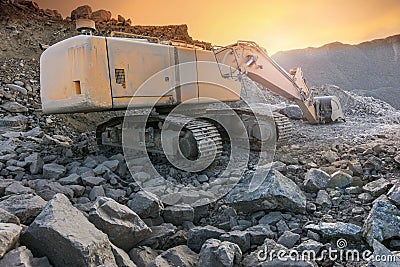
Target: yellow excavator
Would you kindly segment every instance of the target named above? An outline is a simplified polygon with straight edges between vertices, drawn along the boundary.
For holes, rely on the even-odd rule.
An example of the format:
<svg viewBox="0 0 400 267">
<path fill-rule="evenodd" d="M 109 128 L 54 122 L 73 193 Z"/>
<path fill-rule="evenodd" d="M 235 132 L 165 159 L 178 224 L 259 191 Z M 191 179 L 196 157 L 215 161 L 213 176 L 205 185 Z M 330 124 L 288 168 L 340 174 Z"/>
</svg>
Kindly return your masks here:
<svg viewBox="0 0 400 267">
<path fill-rule="evenodd" d="M 253 42 L 241 41 L 226 47 L 218 47 L 208 50 L 201 45 L 191 45 L 181 41 L 161 41 L 157 38 L 118 32 L 113 32 L 110 37 L 95 36 L 91 34 L 95 27 L 90 21 L 82 21 L 77 24 L 77 29 L 83 34 L 64 40 L 49 47 L 43 52 L 40 62 L 42 111 L 46 114 L 88 112 L 149 108 L 153 109 L 144 129 L 138 129 L 138 142 L 145 142 L 148 151 L 175 154 L 177 147 L 167 152 L 160 145 L 161 132 L 162 125 L 169 113 L 180 104 L 191 100 L 191 110 L 197 102 L 200 112 L 206 99 L 212 99 L 223 102 L 239 101 L 242 84 L 235 76 L 244 75 L 275 93 L 289 100 L 295 101 L 302 111 L 307 121 L 312 124 L 334 122 L 345 118 L 337 96 L 313 97 L 305 82 L 301 68 L 292 70 L 288 73 L 269 57 L 266 51 Z M 202 141 L 206 136 L 214 142 L 211 153 L 221 155 L 223 134 L 217 124 L 210 120 L 199 119 L 175 118 L 175 123 L 182 124 L 179 143 L 181 152 L 188 159 L 196 159 L 202 154 L 209 153 L 208 148 Z M 97 139 L 100 144 L 121 146 L 124 117 L 116 117 L 99 125 L 97 129 Z M 291 124 L 287 117 L 273 112 L 271 118 L 274 124 L 275 138 L 281 141 L 290 138 Z M 260 139 L 253 122 L 248 119 L 244 119 L 250 139 Z M 252 115 L 244 109 L 236 108 L 239 117 Z"/>
</svg>

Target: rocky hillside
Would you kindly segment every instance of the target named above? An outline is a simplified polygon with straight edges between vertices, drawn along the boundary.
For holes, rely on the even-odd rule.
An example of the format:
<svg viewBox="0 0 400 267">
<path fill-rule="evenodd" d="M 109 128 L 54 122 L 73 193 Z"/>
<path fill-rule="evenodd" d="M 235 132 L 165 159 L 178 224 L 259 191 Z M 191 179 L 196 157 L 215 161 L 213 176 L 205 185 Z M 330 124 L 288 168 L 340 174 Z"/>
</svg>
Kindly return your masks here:
<svg viewBox="0 0 400 267">
<path fill-rule="evenodd" d="M 400 110 L 400 35 L 395 35 L 384 39 L 379 39 L 361 43 L 357 45 L 350 45 L 337 42 L 329 44 L 316 48 L 310 48 L 279 52 L 272 57 L 287 70 L 300 65 L 303 69 L 309 85 L 314 85 L 333 84 L 350 91 L 355 91 L 361 94 L 378 98 L 384 100 Z"/>
<path fill-rule="evenodd" d="M 194 267 L 227 266 L 305 266 L 309 267 L 324 266 L 398 266 L 398 262 L 392 262 L 388 265 L 373 261 L 374 257 L 400 257 L 400 114 L 385 102 L 348 93 L 333 85 L 316 88 L 316 93 L 337 95 L 346 108 L 347 123 L 314 126 L 299 120 L 293 122 L 296 130 L 291 141 L 277 149 L 274 161 L 259 188 L 250 194 L 245 190 L 255 170 L 254 161 L 249 163 L 245 170 L 245 176 L 231 192 L 216 201 L 199 206 L 171 206 L 161 202 L 158 197 L 142 190 L 136 179 L 146 176 L 146 184 L 156 187 L 165 181 L 141 170 L 141 162 L 135 162 L 136 170 L 130 173 L 122 151 L 100 150 L 94 142 L 95 136 L 88 125 L 101 120 L 103 113 L 97 113 L 93 116 L 79 115 L 47 115 L 40 112 L 39 56 L 44 47 L 75 34 L 72 21 L 77 15 L 96 18 L 99 32 L 108 32 L 115 26 L 165 38 L 180 34 L 179 38 L 190 38 L 183 26 L 151 27 L 129 26 L 129 20 L 113 19 L 107 11 L 93 12 L 85 6 L 72 12 L 71 17 L 63 20 L 55 10 L 42 10 L 32 1 L 0 1 L 0 29 L 1 34 L 0 47 L 0 267 L 23 266 L 31 267 L 64 266 Z M 165 158 L 159 157 L 155 166 L 168 181 L 217 191 L 230 177 L 219 177 L 220 170 L 214 168 L 198 173 L 184 172 L 170 165 Z M 367 253 L 368 257 L 355 258 L 328 258 L 329 249 L 355 250 Z M 304 252 L 315 253 L 315 257 L 293 260 L 289 257 Z M 269 103 L 282 105 L 282 99 L 275 96 L 268 96 Z M 180 196 L 191 199 L 195 197 L 183 191 Z M 227 157 L 222 157 L 218 163 L 226 164 Z M 251 158 L 257 158 L 257 153 L 252 151 Z M 207 203 L 209 194 L 201 197 Z M 273 250 L 279 253 L 264 254 Z"/>
</svg>

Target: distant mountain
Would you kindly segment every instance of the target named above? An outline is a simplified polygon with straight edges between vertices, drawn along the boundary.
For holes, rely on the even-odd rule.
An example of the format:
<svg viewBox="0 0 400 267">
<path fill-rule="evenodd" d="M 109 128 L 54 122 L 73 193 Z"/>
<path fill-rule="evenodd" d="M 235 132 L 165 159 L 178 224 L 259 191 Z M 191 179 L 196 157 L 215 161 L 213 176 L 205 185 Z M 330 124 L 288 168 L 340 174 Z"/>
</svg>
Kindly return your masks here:
<svg viewBox="0 0 400 267">
<path fill-rule="evenodd" d="M 360 94 L 375 97 L 383 100 L 387 102 L 398 109 L 400 109 L 400 34 L 381 39 L 378 39 L 354 45 L 343 44 L 339 42 L 332 43 L 316 48 L 309 48 L 278 52 L 271 57 L 287 70 L 294 67 L 301 66 L 308 84 L 312 86 L 327 84 L 333 84 L 349 91 L 355 91 Z"/>
</svg>

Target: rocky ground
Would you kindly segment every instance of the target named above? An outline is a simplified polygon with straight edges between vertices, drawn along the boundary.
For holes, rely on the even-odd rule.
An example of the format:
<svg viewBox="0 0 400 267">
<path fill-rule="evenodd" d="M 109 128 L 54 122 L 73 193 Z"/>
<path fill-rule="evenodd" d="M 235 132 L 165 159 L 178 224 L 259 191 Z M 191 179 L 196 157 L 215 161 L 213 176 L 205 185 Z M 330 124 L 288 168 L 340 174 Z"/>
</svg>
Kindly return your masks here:
<svg viewBox="0 0 400 267">
<path fill-rule="evenodd" d="M 42 48 L 75 34 L 71 19 L 62 19 L 56 11 L 42 10 L 32 1 L 17 1 L 13 4 L 8 1 L 1 1 L 1 12 L 6 16 L 0 16 L 1 31 L 0 87 L 0 266 L 230 266 L 398 266 L 400 262 L 388 263 L 373 262 L 372 257 L 378 255 L 400 255 L 400 137 L 399 112 L 384 102 L 347 93 L 334 86 L 318 87 L 319 92 L 338 95 L 346 110 L 347 121 L 339 124 L 312 126 L 300 120 L 293 120 L 295 131 L 291 141 L 277 149 L 271 172 L 257 191 L 251 194 L 245 192 L 246 178 L 225 197 L 212 204 L 193 208 L 189 206 L 166 206 L 155 196 L 142 191 L 129 172 L 122 154 L 101 151 L 96 145 L 93 131 L 95 122 L 111 114 L 71 115 L 43 115 L 40 110 L 39 58 Z M 94 14 L 100 33 L 105 33 L 116 27 L 172 39 L 190 38 L 183 26 L 153 27 L 129 26 L 130 22 L 122 18 L 113 20 L 107 12 L 94 13 L 86 7 L 72 13 L 70 17 Z M 343 259 L 333 260 L 322 252 L 342 246 L 338 239 L 345 239 L 346 248 L 375 253 L 357 261 Z M 296 261 L 281 257 L 258 258 L 264 250 L 294 252 L 313 251 L 319 258 Z M 195 184 L 205 185 L 215 177 L 213 173 L 200 174 L 183 173 L 171 168 L 167 174 L 175 178 L 190 180 Z M 283 100 L 264 91 L 271 104 L 279 105 Z M 295 112 L 287 109 L 287 113 L 295 118 Z M 250 166 L 247 175 L 252 175 Z"/>
</svg>

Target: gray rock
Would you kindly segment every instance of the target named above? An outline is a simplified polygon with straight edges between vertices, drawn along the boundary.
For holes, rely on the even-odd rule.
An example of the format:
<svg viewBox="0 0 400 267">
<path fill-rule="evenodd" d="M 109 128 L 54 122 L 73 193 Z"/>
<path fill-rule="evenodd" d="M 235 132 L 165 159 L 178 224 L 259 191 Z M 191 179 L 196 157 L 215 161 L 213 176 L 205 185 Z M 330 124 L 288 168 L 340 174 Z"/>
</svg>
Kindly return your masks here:
<svg viewBox="0 0 400 267">
<path fill-rule="evenodd" d="M 13 223 L 19 225 L 20 223 L 20 221 L 18 217 L 1 208 L 0 209 L 0 223 Z"/>
<path fill-rule="evenodd" d="M 13 102 L 9 101 L 1 105 L 0 104 L 0 108 L 1 108 L 9 112 L 14 113 L 18 113 L 27 112 L 28 110 L 28 108 L 22 105 L 17 102 Z"/>
<path fill-rule="evenodd" d="M 340 188 L 344 188 L 350 185 L 353 181 L 353 177 L 350 175 L 342 171 L 338 171 L 334 173 L 333 172 L 332 177 L 328 183 L 328 187 L 333 188 L 339 187 Z"/>
<path fill-rule="evenodd" d="M 331 207 L 332 205 L 331 199 L 330 198 L 328 194 L 325 190 L 319 190 L 317 194 L 316 201 L 317 204 L 324 207 Z"/>
<path fill-rule="evenodd" d="M 163 213 L 163 217 L 165 221 L 165 222 L 174 224 L 175 225 L 181 225 L 184 221 L 189 221 L 193 222 L 194 218 L 194 210 L 191 206 L 187 205 L 177 205 L 175 206 L 169 206 L 164 209 Z"/>
<path fill-rule="evenodd" d="M 369 214 L 364 223 L 363 228 L 363 234 L 369 244 L 372 246 L 375 239 L 380 242 L 381 242 L 392 237 L 398 236 L 400 232 L 400 210 L 395 206 L 385 201 L 381 200 L 377 200 L 374 204 Z"/>
<path fill-rule="evenodd" d="M 198 253 L 200 250 L 202 246 L 205 241 L 211 238 L 218 238 L 223 234 L 226 232 L 222 230 L 212 226 L 206 225 L 208 226 L 201 227 L 203 226 L 198 226 L 193 228 L 189 230 L 187 243 L 189 248 Z"/>
<path fill-rule="evenodd" d="M 27 90 L 24 88 L 18 85 L 14 84 L 6 84 L 6 87 L 13 91 L 18 92 L 24 95 L 27 95 Z"/>
<path fill-rule="evenodd" d="M 298 105 L 288 105 L 279 111 L 279 112 L 288 117 L 292 119 L 296 119 L 299 120 L 303 118 L 303 113 L 301 109 L 300 109 Z"/>
<path fill-rule="evenodd" d="M 338 160 L 339 158 L 339 157 L 337 153 L 331 150 L 330 150 L 326 152 L 325 152 L 322 157 L 327 161 L 327 162 L 332 163 Z"/>
<path fill-rule="evenodd" d="M 219 239 L 222 241 L 228 241 L 237 244 L 240 248 L 243 253 L 248 251 L 250 249 L 251 241 L 250 233 L 247 231 L 239 231 L 235 230 L 237 231 L 232 231 L 225 234 L 221 235 Z"/>
<path fill-rule="evenodd" d="M 285 231 L 279 238 L 277 241 L 277 243 L 282 245 L 289 249 L 293 247 L 300 239 L 300 235 L 289 231 Z"/>
<path fill-rule="evenodd" d="M 40 267 L 52 267 L 47 258 L 47 257 L 38 258 L 34 258 L 30 250 L 25 247 L 26 246 L 22 246 L 12 250 L 5 255 L 3 259 L 0 260 L 0 266 L 5 267 Z"/>
<path fill-rule="evenodd" d="M 152 262 L 154 261 L 154 260 L 158 255 L 158 253 L 154 250 L 148 247 L 144 246 L 140 246 L 129 251 L 129 256 L 134 263 L 138 266 L 146 266 Z"/>
<path fill-rule="evenodd" d="M 102 175 L 106 173 L 110 172 L 110 169 L 105 166 L 106 165 L 100 164 L 94 169 L 93 170 L 94 174 L 97 175 Z"/>
<path fill-rule="evenodd" d="M 198 255 L 185 245 L 181 245 L 169 249 L 158 256 L 149 264 L 145 267 L 167 267 L 171 266 L 188 267 L 197 267 L 199 259 Z"/>
<path fill-rule="evenodd" d="M 38 153 L 34 153 L 24 159 L 26 162 L 30 163 L 29 169 L 32 175 L 33 174 L 38 174 L 42 171 L 44 163 L 43 159 L 41 157 Z"/>
<path fill-rule="evenodd" d="M 250 236 L 250 239 L 251 245 L 261 245 L 264 241 L 267 237 L 268 238 L 272 239 L 276 237 L 276 234 L 271 230 L 269 225 L 265 224 L 266 225 L 258 225 L 250 227 L 246 229 L 246 232 L 248 232 Z"/>
<path fill-rule="evenodd" d="M 370 182 L 363 186 L 363 190 L 371 194 L 372 196 L 377 197 L 386 192 L 390 185 L 390 182 L 388 181 L 384 178 L 380 178 L 380 179 Z"/>
<path fill-rule="evenodd" d="M 275 224 L 282 219 L 283 219 L 282 214 L 281 212 L 277 211 L 272 211 L 274 212 L 270 212 L 264 216 L 259 220 L 259 224 L 266 224 L 270 225 Z"/>
<path fill-rule="evenodd" d="M 331 179 L 330 175 L 325 172 L 321 170 L 312 168 L 306 173 L 304 183 L 303 182 L 304 187 L 307 192 L 317 192 L 322 189 L 326 189 L 329 180 Z"/>
<path fill-rule="evenodd" d="M 334 237 L 356 240 L 360 240 L 362 235 L 362 228 L 356 225 L 349 223 L 337 222 L 333 223 L 325 222 L 321 222 L 318 224 L 310 224 L 305 226 L 304 229 L 313 231 L 321 235 L 325 238 L 336 238 Z"/>
<path fill-rule="evenodd" d="M 101 265 L 112 266 L 116 266 L 115 260 L 111 249 L 111 245 L 106 235 L 89 222 L 81 212 L 72 206 L 67 197 L 61 194 L 57 194 L 53 199 L 49 201 L 45 208 L 23 234 L 21 238 L 22 243 L 34 250 L 39 254 L 46 255 L 55 266 L 96 266 Z"/>
<path fill-rule="evenodd" d="M 32 194 L 24 194 L 20 195 L 13 195 L 6 197 L 0 198 L 0 208 L 5 210 L 18 217 L 22 224 L 29 225 L 42 210 L 46 204 L 46 201 L 39 196 Z"/>
<path fill-rule="evenodd" d="M 117 201 L 121 200 L 126 195 L 126 191 L 122 189 L 118 189 L 106 188 L 105 191 L 106 196 L 111 198 Z"/>
<path fill-rule="evenodd" d="M 27 194 L 35 192 L 30 188 L 22 185 L 18 182 L 15 182 L 9 185 L 9 186 L 5 188 L 4 194 L 6 195 L 21 194 Z"/>
<path fill-rule="evenodd" d="M 66 172 L 66 168 L 63 166 L 55 163 L 52 163 L 48 164 L 44 164 L 43 167 L 43 177 L 46 179 L 58 179 L 62 177 L 65 173 Z"/>
<path fill-rule="evenodd" d="M 127 253 L 123 250 L 119 248 L 112 244 L 111 243 L 111 248 L 116 262 L 118 266 L 129 267 L 136 267 L 136 264 L 132 261 Z"/>
<path fill-rule="evenodd" d="M 119 165 L 119 161 L 117 160 L 109 160 L 111 161 L 106 161 L 102 163 L 103 165 L 113 172 L 115 172 L 117 169 Z"/>
<path fill-rule="evenodd" d="M 70 199 L 74 197 L 74 193 L 73 190 L 67 187 L 63 186 L 59 183 L 46 180 L 37 180 L 37 185 L 36 190 L 37 194 L 47 201 L 51 199 L 55 195 L 59 193 L 66 195 Z"/>
<path fill-rule="evenodd" d="M 306 198 L 298 186 L 291 180 L 275 170 L 271 170 L 258 188 L 252 192 L 249 191 L 249 182 L 244 182 L 237 185 L 226 195 L 226 203 L 233 206 L 237 209 L 246 212 L 253 212 L 268 209 L 282 209 L 297 212 L 304 212 L 306 208 Z"/>
<path fill-rule="evenodd" d="M 15 224 L 9 223 L 0 223 L 0 259 L 10 250 L 15 247 L 19 239 L 22 228 L 21 226 Z"/>
<path fill-rule="evenodd" d="M 94 186 L 90 192 L 89 194 L 89 198 L 91 201 L 95 201 L 98 197 L 103 197 L 105 196 L 105 192 L 103 186 L 99 185 L 100 186 Z"/>
<path fill-rule="evenodd" d="M 64 177 L 58 180 L 59 183 L 63 185 L 81 185 L 82 183 L 81 177 L 78 174 L 74 173 L 66 177 Z"/>
<path fill-rule="evenodd" d="M 400 206 L 400 183 L 397 183 L 389 190 L 388 195 L 389 200 L 391 200 L 395 205 Z"/>
<path fill-rule="evenodd" d="M 160 212 L 163 208 L 163 204 L 162 203 L 157 197 L 157 196 L 149 192 L 140 191 L 135 194 L 134 195 L 132 199 L 128 201 L 127 206 L 130 208 L 142 218 L 155 218 L 159 216 L 160 216 Z"/>
<path fill-rule="evenodd" d="M 151 234 L 144 240 L 137 245 L 143 246 L 147 246 L 150 247 L 154 249 L 160 248 L 166 243 L 168 239 L 176 233 L 177 229 L 175 226 L 169 223 L 162 223 L 161 225 L 155 226 L 150 227 L 151 231 Z"/>
<path fill-rule="evenodd" d="M 399 265 L 399 259 L 398 255 L 397 258 L 396 257 L 393 253 L 377 240 L 373 240 L 373 248 L 374 252 L 373 254 L 375 259 L 382 259 L 381 261 L 373 261 L 373 265 L 376 267 L 398 267 Z M 387 258 L 396 259 L 398 260 L 394 261 L 392 261 L 386 260 L 388 261 L 383 261 L 383 259 L 389 259 Z"/>
<path fill-rule="evenodd" d="M 88 176 L 84 177 L 81 177 L 83 182 L 83 185 L 92 187 L 102 185 L 106 183 L 106 180 L 103 178 L 101 177 Z"/>
<path fill-rule="evenodd" d="M 197 180 L 201 183 L 207 182 L 209 179 L 207 175 L 201 174 L 203 175 L 198 175 L 197 178 Z"/>
<path fill-rule="evenodd" d="M 85 187 L 84 187 L 80 185 L 68 185 L 64 187 L 71 189 L 74 193 L 74 196 L 75 198 L 80 197 L 84 194 L 85 190 Z"/>
<path fill-rule="evenodd" d="M 239 266 L 242 257 L 242 253 L 238 245 L 227 241 L 222 242 L 219 240 L 211 238 L 206 241 L 202 246 L 199 255 L 199 266 L 227 267 L 235 266 Z"/>
<path fill-rule="evenodd" d="M 127 207 L 118 203 L 112 199 L 104 197 L 99 197 L 89 212 L 89 221 L 93 223 L 97 228 L 106 233 L 113 244 L 127 251 L 133 248 L 137 244 L 148 236 L 151 232 L 150 228 L 141 220 L 137 214 Z"/>
<path fill-rule="evenodd" d="M 382 168 L 382 160 L 375 156 L 372 156 L 368 158 L 368 159 L 364 164 L 364 170 L 371 171 L 380 171 Z"/>
<path fill-rule="evenodd" d="M 357 198 L 363 203 L 363 204 L 372 202 L 374 199 L 374 198 L 371 194 L 367 193 L 363 193 L 359 194 Z"/>
</svg>

